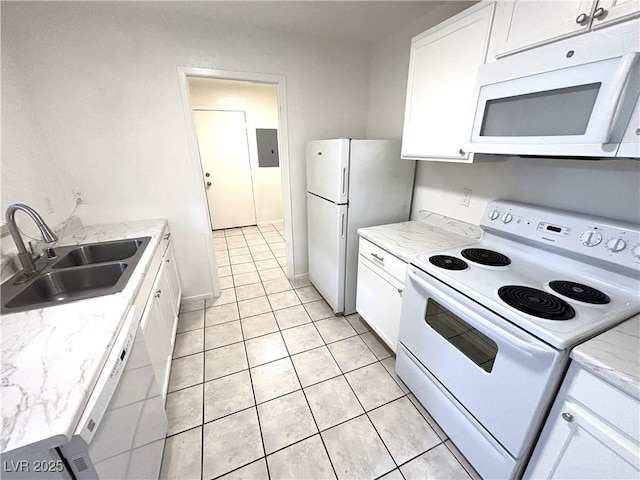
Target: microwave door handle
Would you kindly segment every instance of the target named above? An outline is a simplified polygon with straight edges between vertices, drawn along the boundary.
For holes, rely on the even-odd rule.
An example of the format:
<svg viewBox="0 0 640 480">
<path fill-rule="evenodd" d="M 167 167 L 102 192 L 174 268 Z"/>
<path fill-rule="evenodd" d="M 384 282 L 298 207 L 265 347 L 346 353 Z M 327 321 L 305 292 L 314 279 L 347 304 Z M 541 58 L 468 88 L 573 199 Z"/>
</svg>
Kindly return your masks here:
<svg viewBox="0 0 640 480">
<path fill-rule="evenodd" d="M 620 65 L 615 74 L 612 82 L 614 86 L 615 93 L 605 112 L 604 118 L 609 118 L 610 120 L 603 144 L 610 143 L 613 135 L 613 131 L 617 122 L 616 121 L 618 117 L 624 90 L 630 80 L 630 75 L 635 71 L 640 52 L 633 52 L 624 56 Z"/>
<path fill-rule="evenodd" d="M 484 321 L 480 315 L 465 306 L 460 304 L 450 296 L 440 290 L 434 295 L 433 288 L 426 282 L 414 274 L 412 269 L 408 269 L 408 276 L 411 282 L 422 291 L 430 296 L 435 298 L 445 304 L 446 308 L 466 319 L 473 319 L 474 327 L 482 331 L 482 330 L 500 339 L 509 344 L 513 345 L 531 357 L 538 357 L 538 358 L 555 355 L 555 352 L 539 347 L 516 336 L 500 328 L 495 326 L 490 322 Z"/>
</svg>

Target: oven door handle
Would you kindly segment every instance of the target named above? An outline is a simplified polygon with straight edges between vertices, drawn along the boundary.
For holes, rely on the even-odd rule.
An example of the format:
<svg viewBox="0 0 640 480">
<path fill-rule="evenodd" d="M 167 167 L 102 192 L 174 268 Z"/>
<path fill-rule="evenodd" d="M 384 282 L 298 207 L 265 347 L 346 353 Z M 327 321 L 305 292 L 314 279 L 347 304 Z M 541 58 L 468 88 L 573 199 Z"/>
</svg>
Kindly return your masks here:
<svg viewBox="0 0 640 480">
<path fill-rule="evenodd" d="M 434 288 L 414 273 L 413 268 L 408 268 L 408 276 L 410 280 L 418 289 L 423 291 L 429 296 L 434 298 L 445 304 L 447 308 L 461 317 L 466 321 L 471 320 L 472 326 L 477 329 L 500 339 L 506 343 L 514 346 L 529 356 L 538 358 L 557 355 L 552 349 L 546 349 L 526 341 L 511 333 L 495 326 L 490 322 L 484 322 L 482 318 L 478 313 L 467 307 L 461 304 L 449 295 L 441 291 L 434 292 Z"/>
</svg>

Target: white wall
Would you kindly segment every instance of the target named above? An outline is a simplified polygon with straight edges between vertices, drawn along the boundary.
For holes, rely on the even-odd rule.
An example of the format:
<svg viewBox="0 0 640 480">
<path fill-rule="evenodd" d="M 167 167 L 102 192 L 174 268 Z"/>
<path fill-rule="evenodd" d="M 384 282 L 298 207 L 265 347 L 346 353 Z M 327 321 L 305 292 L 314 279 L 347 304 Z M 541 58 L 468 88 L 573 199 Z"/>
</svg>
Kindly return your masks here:
<svg viewBox="0 0 640 480">
<path fill-rule="evenodd" d="M 12 86 L 39 107 L 38 120 L 49 145 L 48 165 L 56 165 L 67 186 L 81 187 L 89 203 L 77 211 L 86 224 L 155 217 L 169 218 L 185 297 L 212 293 L 211 271 L 206 263 L 205 235 L 209 235 L 200 174 L 192 170 L 176 66 L 184 66 L 280 74 L 286 76 L 293 234 L 295 247 L 294 264 L 295 274 L 307 273 L 305 178 L 304 148 L 307 140 L 340 136 L 362 137 L 365 133 L 368 91 L 369 50 L 363 46 L 316 39 L 299 34 L 264 31 L 197 18 L 184 18 L 156 12 L 153 2 L 2 2 L 2 47 L 13 50 L 20 84 Z M 3 151 L 3 164 L 22 165 L 27 156 L 6 157 Z M 28 130 L 18 141 L 26 146 L 35 133 Z M 15 121 L 3 111 L 3 124 Z"/>
<path fill-rule="evenodd" d="M 21 89 L 24 79 L 14 60 L 15 52 L 11 45 L 5 45 L 3 36 L 2 49 L 2 126 L 1 132 L 2 148 L 1 176 L 2 180 L 0 203 L 3 223 L 5 210 L 11 203 L 24 203 L 32 207 L 44 218 L 48 225 L 54 227 L 66 219 L 72 211 L 73 205 L 71 190 L 52 162 L 48 141 L 39 121 L 41 109 L 31 102 L 31 98 Z M 18 212 L 15 217 L 21 229 L 31 235 L 39 236 L 37 228 L 25 214 Z"/>
<path fill-rule="evenodd" d="M 640 161 L 610 160 L 606 161 L 506 158 L 492 157 L 498 161 L 486 163 L 460 164 L 420 161 L 417 168 L 411 217 L 415 219 L 419 210 L 426 209 L 473 223 L 479 223 L 487 203 L 492 200 L 502 198 L 633 222 L 640 222 Z M 402 131 L 411 37 L 440 22 L 433 14 L 416 20 L 412 25 L 376 44 L 372 53 L 367 134 L 369 138 L 401 138 Z M 442 18 L 468 7 L 471 3 L 453 2 L 439 10 Z M 463 188 L 473 189 L 469 207 L 460 206 Z"/>
<path fill-rule="evenodd" d="M 196 109 L 227 110 L 244 111 L 247 123 L 247 136 L 257 220 L 258 224 L 274 223 L 284 221 L 281 171 L 281 167 L 259 167 L 256 134 L 256 128 L 278 129 L 278 113 L 277 86 L 273 85 L 234 81 L 202 78 L 188 78 L 192 106 Z"/>
</svg>

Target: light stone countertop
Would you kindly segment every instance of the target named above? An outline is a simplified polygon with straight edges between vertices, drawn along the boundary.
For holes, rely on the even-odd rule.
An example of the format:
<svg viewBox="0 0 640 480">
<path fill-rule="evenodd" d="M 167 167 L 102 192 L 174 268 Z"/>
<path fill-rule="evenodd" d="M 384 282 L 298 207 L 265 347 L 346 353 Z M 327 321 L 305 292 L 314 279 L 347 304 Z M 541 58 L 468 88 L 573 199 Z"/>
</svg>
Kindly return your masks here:
<svg viewBox="0 0 640 480">
<path fill-rule="evenodd" d="M 2 453 L 28 446 L 47 449 L 66 443 L 73 433 L 129 309 L 137 294 L 156 251 L 168 221 L 160 219 L 80 228 L 58 241 L 56 245 L 71 245 L 149 236 L 151 239 L 124 290 L 115 294 L 83 300 L 61 305 L 0 316 L 1 340 L 1 388 L 2 436 L 0 445 Z"/>
<path fill-rule="evenodd" d="M 574 348 L 571 353 L 571 358 L 588 370 L 637 399 L 640 399 L 640 313 L 614 328 L 597 336 Z"/>
<path fill-rule="evenodd" d="M 419 212 L 418 220 L 363 228 L 358 229 L 358 234 L 402 260 L 409 263 L 420 253 L 435 251 L 476 242 L 482 235 L 481 227 L 424 210 Z"/>
</svg>

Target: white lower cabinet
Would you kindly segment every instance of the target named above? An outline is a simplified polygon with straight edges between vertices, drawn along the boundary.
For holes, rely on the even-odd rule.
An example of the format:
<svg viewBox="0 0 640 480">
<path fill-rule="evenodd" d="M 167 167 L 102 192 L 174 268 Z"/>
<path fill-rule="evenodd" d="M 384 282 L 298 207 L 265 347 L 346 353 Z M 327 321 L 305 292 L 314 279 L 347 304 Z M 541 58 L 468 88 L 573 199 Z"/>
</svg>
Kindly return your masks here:
<svg viewBox="0 0 640 480">
<path fill-rule="evenodd" d="M 525 479 L 640 479 L 640 402 L 586 370 L 573 361 L 554 404 L 525 473 Z"/>
<path fill-rule="evenodd" d="M 401 260 L 366 240 L 360 238 L 356 302 L 356 309 L 359 314 L 376 333 L 392 350 L 396 352 L 402 303 L 403 283 L 406 264 Z"/>
<path fill-rule="evenodd" d="M 141 320 L 141 327 L 148 345 L 155 376 L 165 398 L 168 387 L 170 368 L 175 338 L 181 293 L 181 289 L 170 243 L 166 249 L 159 267 L 148 299 Z"/>
</svg>

